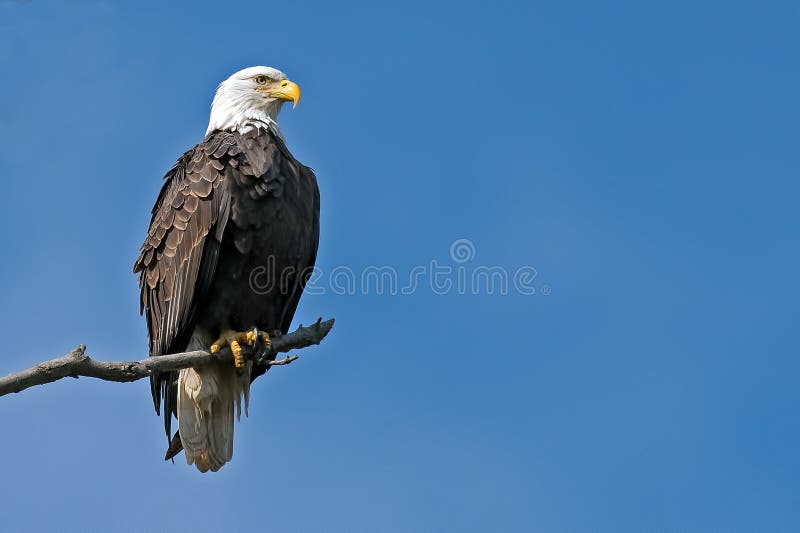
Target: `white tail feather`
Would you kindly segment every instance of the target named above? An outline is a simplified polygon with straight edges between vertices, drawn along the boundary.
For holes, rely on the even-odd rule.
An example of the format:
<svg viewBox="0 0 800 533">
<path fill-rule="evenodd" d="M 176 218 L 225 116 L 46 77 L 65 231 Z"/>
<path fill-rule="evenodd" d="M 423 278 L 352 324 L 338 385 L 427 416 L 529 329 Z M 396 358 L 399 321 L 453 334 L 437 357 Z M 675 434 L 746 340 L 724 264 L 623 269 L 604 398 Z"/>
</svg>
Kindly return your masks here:
<svg viewBox="0 0 800 533">
<path fill-rule="evenodd" d="M 245 368 L 237 370 L 232 363 L 217 362 L 201 367 L 180 370 L 178 382 L 177 414 L 181 441 L 183 445 L 188 464 L 194 464 L 201 472 L 216 471 L 232 458 L 233 452 L 234 422 L 234 405 L 237 419 L 241 414 L 241 398 L 245 399 L 245 416 L 248 411 L 251 362 L 247 362 Z"/>
</svg>

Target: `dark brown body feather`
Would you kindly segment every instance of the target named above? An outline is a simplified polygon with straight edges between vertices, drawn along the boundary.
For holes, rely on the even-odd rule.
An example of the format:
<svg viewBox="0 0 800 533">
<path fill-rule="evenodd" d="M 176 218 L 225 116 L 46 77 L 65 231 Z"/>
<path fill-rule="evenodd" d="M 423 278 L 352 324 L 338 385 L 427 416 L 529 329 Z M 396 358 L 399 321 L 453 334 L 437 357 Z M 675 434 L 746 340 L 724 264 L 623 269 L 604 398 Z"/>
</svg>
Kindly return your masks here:
<svg viewBox="0 0 800 533">
<path fill-rule="evenodd" d="M 315 263 L 319 234 L 319 193 L 314 173 L 295 159 L 275 131 L 263 124 L 244 128 L 244 132 L 213 131 L 199 144 L 184 154 L 169 172 L 153 210 L 150 228 L 134 268 L 139 274 L 142 312 L 146 311 L 151 357 L 184 351 L 197 326 L 217 337 L 225 328 L 240 331 L 255 327 L 268 332 L 288 330 L 306 282 Z M 151 388 L 156 411 L 160 414 L 163 400 L 166 433 L 170 437 L 172 416 L 176 409 L 176 371 L 151 377 Z M 268 369 L 264 366 L 254 366 L 250 378 L 254 379 Z"/>
</svg>

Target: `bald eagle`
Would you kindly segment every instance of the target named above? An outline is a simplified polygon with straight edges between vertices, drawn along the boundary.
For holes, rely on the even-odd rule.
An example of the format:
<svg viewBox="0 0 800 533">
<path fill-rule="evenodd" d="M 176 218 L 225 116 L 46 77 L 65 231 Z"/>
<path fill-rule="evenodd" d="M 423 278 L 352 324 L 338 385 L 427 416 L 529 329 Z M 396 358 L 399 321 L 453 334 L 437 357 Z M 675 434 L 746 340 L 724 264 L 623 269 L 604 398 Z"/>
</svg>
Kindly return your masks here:
<svg viewBox="0 0 800 533">
<path fill-rule="evenodd" d="M 166 460 L 184 450 L 188 464 L 193 464 L 202 472 L 218 470 L 233 457 L 234 410 L 239 418 L 242 400 L 247 414 L 250 383 L 269 369 L 263 358 L 250 361 L 241 356 L 244 343 L 265 354 L 270 336 L 287 332 L 316 258 L 319 234 L 319 193 L 314 171 L 298 162 L 289 151 L 276 121 L 283 104 L 289 100 L 296 106 L 301 94 L 298 86 L 275 68 L 259 66 L 238 71 L 220 84 L 213 99 L 208 128 L 203 140 L 185 153 L 168 173 L 152 211 L 150 227 L 133 270 L 140 275 L 141 311 L 147 318 L 150 357 L 199 349 L 217 350 L 229 345 L 236 361 L 152 375 L 151 392 L 157 414 L 163 412 L 168 444 Z M 252 272 L 272 278 L 251 287 Z M 178 419 L 178 431 L 170 439 L 173 415 Z"/>
</svg>

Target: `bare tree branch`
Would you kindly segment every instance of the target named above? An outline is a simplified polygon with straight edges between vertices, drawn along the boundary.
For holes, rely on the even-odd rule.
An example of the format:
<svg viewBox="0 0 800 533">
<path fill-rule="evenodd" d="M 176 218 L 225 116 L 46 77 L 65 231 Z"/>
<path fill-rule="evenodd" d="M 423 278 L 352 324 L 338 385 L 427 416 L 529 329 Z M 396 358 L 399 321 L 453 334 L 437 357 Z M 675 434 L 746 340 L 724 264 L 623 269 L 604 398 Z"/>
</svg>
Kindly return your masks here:
<svg viewBox="0 0 800 533">
<path fill-rule="evenodd" d="M 160 372 L 204 365 L 216 360 L 234 360 L 228 347 L 215 354 L 203 350 L 147 358 L 139 361 L 117 362 L 109 362 L 93 360 L 85 353 L 85 345 L 80 345 L 65 356 L 40 363 L 29 369 L 0 378 L 0 396 L 21 391 L 33 386 L 45 384 L 67 377 L 77 378 L 83 376 L 118 382 L 132 382 L 149 376 L 154 372 Z M 275 354 L 319 344 L 334 326 L 334 318 L 323 322 L 320 317 L 313 325 L 306 327 L 301 326 L 293 332 L 271 339 L 271 348 L 267 357 L 271 366 L 287 365 L 299 357 L 294 355 L 275 361 Z"/>
</svg>

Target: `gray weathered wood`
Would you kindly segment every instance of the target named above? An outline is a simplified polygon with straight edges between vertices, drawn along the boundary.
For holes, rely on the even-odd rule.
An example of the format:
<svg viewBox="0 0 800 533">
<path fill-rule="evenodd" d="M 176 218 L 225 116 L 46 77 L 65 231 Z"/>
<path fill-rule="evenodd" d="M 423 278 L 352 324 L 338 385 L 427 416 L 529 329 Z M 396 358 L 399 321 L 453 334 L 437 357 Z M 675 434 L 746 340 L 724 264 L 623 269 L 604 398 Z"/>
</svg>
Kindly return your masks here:
<svg viewBox="0 0 800 533">
<path fill-rule="evenodd" d="M 76 377 L 83 376 L 118 382 L 132 382 L 149 376 L 156 371 L 167 371 L 204 365 L 216 360 L 234 360 L 228 347 L 215 354 L 203 350 L 147 358 L 139 361 L 117 362 L 110 362 L 94 360 L 87 355 L 85 346 L 80 345 L 65 356 L 40 363 L 26 370 L 0 377 L 0 396 L 21 391 L 33 386 L 45 384 L 67 377 Z M 334 318 L 323 322 L 320 318 L 314 325 L 306 327 L 301 326 L 293 332 L 271 339 L 270 359 L 274 359 L 275 354 L 319 344 L 333 327 Z M 268 361 L 272 366 L 289 364 L 297 358 L 296 354 L 283 359 Z"/>
</svg>

